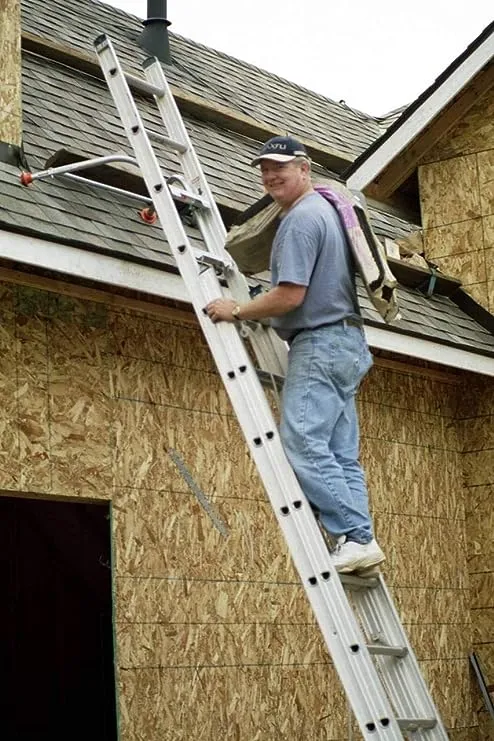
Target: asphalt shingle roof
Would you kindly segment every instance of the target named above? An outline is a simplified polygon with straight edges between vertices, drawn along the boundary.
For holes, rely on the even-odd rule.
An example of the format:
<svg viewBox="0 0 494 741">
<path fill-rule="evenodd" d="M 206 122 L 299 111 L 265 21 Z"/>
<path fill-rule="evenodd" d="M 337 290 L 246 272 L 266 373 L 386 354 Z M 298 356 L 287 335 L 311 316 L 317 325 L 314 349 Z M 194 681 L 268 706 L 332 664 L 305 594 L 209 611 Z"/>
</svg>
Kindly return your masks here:
<svg viewBox="0 0 494 741">
<path fill-rule="evenodd" d="M 136 214 L 143 205 L 132 198 L 103 191 L 84 184 L 58 178 L 36 182 L 30 189 L 20 185 L 16 168 L 0 163 L 0 228 L 38 235 L 47 239 L 162 267 L 173 265 L 161 226 L 145 224 Z M 350 110 L 258 69 L 176 36 L 172 38 L 172 53 L 182 66 L 171 71 L 172 82 L 213 101 L 225 103 L 221 82 L 228 79 L 231 89 L 227 102 L 242 111 L 247 104 L 249 115 L 278 126 L 356 156 L 380 133 L 378 120 L 365 120 Z M 32 171 L 44 169 L 46 160 L 62 148 L 85 158 L 130 150 L 106 85 L 98 78 L 31 53 L 23 54 L 23 103 L 26 155 Z M 137 72 L 136 64 L 145 56 L 134 44 L 142 25 L 139 20 L 93 0 L 70 0 L 62 4 L 51 0 L 23 2 L 24 29 L 86 52 L 91 51 L 93 38 L 103 30 L 112 37 L 127 67 Z M 207 122 L 186 116 L 185 122 L 217 202 L 240 212 L 253 203 L 262 193 L 257 173 L 248 164 L 260 145 L 255 141 Z M 449 297 L 434 295 L 427 298 L 417 289 L 399 287 L 402 318 L 396 329 L 474 351 L 494 354 L 494 336 L 458 308 Z M 379 237 L 401 237 L 418 227 L 375 206 L 369 209 L 374 230 Z M 161 120 L 150 100 L 142 100 L 139 105 L 148 128 L 161 129 Z M 373 323 L 381 322 L 362 286 L 358 289 L 364 318 Z M 172 156 L 156 148 L 166 172 L 173 173 L 177 168 Z M 199 232 L 186 227 L 194 244 L 202 247 Z M 317 180 L 323 180 L 332 174 L 315 166 Z"/>
<path fill-rule="evenodd" d="M 383 131 L 381 122 L 265 71 L 170 32 L 170 46 L 174 65 L 166 70 L 170 82 L 185 90 L 282 129 L 294 135 L 306 138 L 335 149 L 353 158 L 365 150 Z M 92 0 L 64 0 L 63 4 L 55 0 L 22 0 L 22 20 L 23 30 L 86 53 L 94 54 L 93 41 L 99 33 L 107 33 L 111 38 L 126 70 L 142 77 L 142 62 L 147 54 L 136 45 L 136 40 L 142 30 L 142 21 L 115 8 Z"/>
</svg>

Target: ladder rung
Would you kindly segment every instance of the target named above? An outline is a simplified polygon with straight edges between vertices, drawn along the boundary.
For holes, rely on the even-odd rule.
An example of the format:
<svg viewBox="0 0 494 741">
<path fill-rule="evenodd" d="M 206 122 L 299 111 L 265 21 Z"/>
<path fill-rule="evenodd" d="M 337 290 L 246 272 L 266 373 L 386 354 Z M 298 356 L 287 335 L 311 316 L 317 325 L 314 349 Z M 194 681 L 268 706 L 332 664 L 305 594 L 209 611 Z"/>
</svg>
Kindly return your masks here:
<svg viewBox="0 0 494 741">
<path fill-rule="evenodd" d="M 378 644 L 369 644 L 367 647 L 370 653 L 374 655 L 385 655 L 394 656 L 400 658 L 405 657 L 408 653 L 407 647 L 403 646 L 394 646 Z"/>
<path fill-rule="evenodd" d="M 183 154 L 183 153 L 187 152 L 188 147 L 184 144 L 180 142 L 176 141 L 165 135 L 155 132 L 147 130 L 147 133 L 150 139 L 162 144 L 169 149 Z"/>
<path fill-rule="evenodd" d="M 369 589 L 376 588 L 379 584 L 379 580 L 375 577 L 360 577 L 355 575 L 349 574 L 340 574 L 340 577 L 342 584 L 352 590 L 358 590 L 364 588 Z"/>
<path fill-rule="evenodd" d="M 398 718 L 397 721 L 399 726 L 401 730 L 406 731 L 414 731 L 419 729 L 428 730 L 433 729 L 437 724 L 437 720 L 434 718 Z"/>
<path fill-rule="evenodd" d="M 125 72 L 124 76 L 130 86 L 137 90 L 151 95 L 155 95 L 159 97 L 163 96 L 165 94 L 165 90 L 150 83 L 143 79 Z"/>
<path fill-rule="evenodd" d="M 256 372 L 260 381 L 263 386 L 270 388 L 276 387 L 279 392 L 283 387 L 284 381 L 284 377 L 280 375 L 269 372 L 259 368 L 256 368 Z"/>
<path fill-rule="evenodd" d="M 171 192 L 174 199 L 181 202 L 193 205 L 197 207 L 205 208 L 209 208 L 209 204 L 205 199 L 198 195 L 181 188 L 171 184 L 168 186 Z"/>
</svg>

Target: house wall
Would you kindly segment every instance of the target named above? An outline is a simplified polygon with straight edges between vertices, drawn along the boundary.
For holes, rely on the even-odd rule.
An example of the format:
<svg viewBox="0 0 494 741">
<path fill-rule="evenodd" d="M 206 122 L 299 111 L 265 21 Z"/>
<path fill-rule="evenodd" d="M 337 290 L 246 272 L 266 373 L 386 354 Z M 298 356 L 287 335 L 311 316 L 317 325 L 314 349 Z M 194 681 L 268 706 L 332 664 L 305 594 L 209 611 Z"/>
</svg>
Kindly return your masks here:
<svg viewBox="0 0 494 741">
<path fill-rule="evenodd" d="M 459 411 L 463 436 L 466 515 L 466 531 L 471 589 L 471 610 L 473 630 L 474 649 L 480 660 L 487 684 L 494 685 L 494 461 L 494 380 L 480 378 L 465 387 Z M 479 719 L 482 739 L 494 739 L 494 728 L 477 693 L 475 703 L 480 708 Z"/>
<path fill-rule="evenodd" d="M 467 291 L 488 310 L 494 311 L 494 89 L 482 96 L 461 121 L 429 152 L 419 168 L 419 177 L 425 256 L 437 264 L 443 272 L 461 279 Z"/>
<path fill-rule="evenodd" d="M 346 704 L 272 514 L 200 332 L 195 325 L 4 282 L 0 286 L 0 488 L 9 493 L 108 500 L 112 502 L 117 663 L 121 741 L 204 741 L 222 737 L 239 741 L 320 740 L 347 738 Z M 459 377 L 376 365 L 365 381 L 360 399 L 363 459 L 367 469 L 377 534 L 387 554 L 386 575 L 429 683 L 453 739 L 471 741 L 478 738 L 467 656 L 472 644 L 461 447 L 456 420 Z M 168 451 L 177 452 L 228 532 L 202 508 Z M 475 625 L 477 639 L 482 625 L 480 605 Z M 476 591 L 488 595 L 488 584 Z"/>
</svg>

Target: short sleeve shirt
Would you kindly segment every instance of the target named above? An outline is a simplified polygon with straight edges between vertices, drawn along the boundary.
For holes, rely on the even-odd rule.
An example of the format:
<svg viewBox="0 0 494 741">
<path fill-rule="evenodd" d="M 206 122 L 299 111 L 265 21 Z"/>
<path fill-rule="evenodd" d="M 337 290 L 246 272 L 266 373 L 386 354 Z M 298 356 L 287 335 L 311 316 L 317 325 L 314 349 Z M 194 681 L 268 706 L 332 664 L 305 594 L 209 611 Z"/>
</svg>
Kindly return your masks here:
<svg viewBox="0 0 494 741">
<path fill-rule="evenodd" d="M 348 317 L 360 315 L 356 291 L 354 264 L 348 243 L 336 210 L 320 194 L 313 192 L 304 197 L 282 218 L 274 240 L 271 255 L 271 278 L 273 287 L 286 282 L 307 287 L 306 297 L 300 306 L 284 315 L 272 319 L 272 325 L 282 339 L 289 339 L 301 330 L 334 323 Z"/>
</svg>

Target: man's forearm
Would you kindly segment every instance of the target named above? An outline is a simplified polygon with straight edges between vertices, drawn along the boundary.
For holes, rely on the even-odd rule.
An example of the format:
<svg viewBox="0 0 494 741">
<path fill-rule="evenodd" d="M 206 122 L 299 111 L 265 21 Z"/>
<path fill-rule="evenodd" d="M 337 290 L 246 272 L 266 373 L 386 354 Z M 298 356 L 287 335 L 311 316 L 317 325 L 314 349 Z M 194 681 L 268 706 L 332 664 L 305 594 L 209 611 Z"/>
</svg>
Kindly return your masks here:
<svg viewBox="0 0 494 741">
<path fill-rule="evenodd" d="M 246 303 L 238 304 L 232 299 L 219 298 L 212 301 L 205 307 L 205 311 L 214 323 L 221 321 L 232 322 L 236 320 L 258 320 L 281 316 L 296 308 L 303 302 L 307 290 L 304 286 L 292 284 L 282 284 Z M 236 306 L 240 306 L 240 311 L 236 311 Z"/>
<path fill-rule="evenodd" d="M 283 288 L 278 286 L 265 293 L 260 295 L 248 302 L 240 305 L 241 309 L 236 318 L 243 320 L 255 320 L 264 319 L 272 317 L 282 316 L 295 308 L 300 304 L 299 296 L 292 292 L 283 290 Z"/>
</svg>

